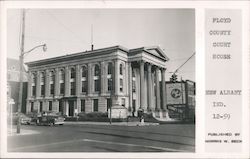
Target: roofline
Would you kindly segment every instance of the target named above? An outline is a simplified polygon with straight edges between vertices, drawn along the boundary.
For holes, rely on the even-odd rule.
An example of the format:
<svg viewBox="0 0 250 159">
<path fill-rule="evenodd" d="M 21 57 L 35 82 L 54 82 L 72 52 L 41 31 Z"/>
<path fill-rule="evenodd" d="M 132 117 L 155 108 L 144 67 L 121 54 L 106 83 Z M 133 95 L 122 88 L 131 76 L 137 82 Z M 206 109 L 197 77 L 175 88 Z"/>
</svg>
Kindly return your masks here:
<svg viewBox="0 0 250 159">
<path fill-rule="evenodd" d="M 74 53 L 61 56 L 57 56 L 57 57 L 50 58 L 34 61 L 29 62 L 25 63 L 25 64 L 29 66 L 30 65 L 36 64 L 48 61 L 59 60 L 60 60 L 71 57 L 76 57 L 76 56 L 89 54 L 101 52 L 106 51 L 113 50 L 118 49 L 116 50 L 121 50 L 128 53 L 129 51 L 128 49 L 122 46 L 118 45 L 114 46 L 105 48 L 95 49 L 97 50 L 91 50 L 83 52 Z"/>
</svg>

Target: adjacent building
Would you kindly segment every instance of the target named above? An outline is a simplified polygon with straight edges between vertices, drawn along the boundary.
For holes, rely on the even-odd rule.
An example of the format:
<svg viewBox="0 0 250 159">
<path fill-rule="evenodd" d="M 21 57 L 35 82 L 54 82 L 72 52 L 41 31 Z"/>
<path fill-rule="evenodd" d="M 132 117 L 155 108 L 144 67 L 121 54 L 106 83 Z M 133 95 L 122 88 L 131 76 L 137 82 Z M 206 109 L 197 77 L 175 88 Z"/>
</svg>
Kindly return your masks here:
<svg viewBox="0 0 250 159">
<path fill-rule="evenodd" d="M 160 47 L 143 47 L 130 50 L 120 46 L 115 46 L 106 48 L 77 53 L 27 63 L 29 69 L 28 74 L 28 94 L 26 112 L 32 112 L 51 111 L 60 112 L 68 116 L 75 116 L 81 112 L 107 112 L 110 107 L 118 106 L 123 107 L 127 110 L 127 114 L 137 116 L 137 110 L 144 110 L 144 112 L 160 112 L 166 109 L 166 89 L 165 82 L 160 82 L 165 80 L 166 63 L 169 59 Z"/>
<path fill-rule="evenodd" d="M 19 97 L 20 79 L 20 64 L 19 60 L 15 59 L 7 58 L 7 103 L 8 101 L 7 108 L 7 109 L 9 113 L 12 109 L 12 112 L 16 112 L 17 110 L 17 106 Z M 26 107 L 27 91 L 27 87 L 28 75 L 25 68 L 23 68 L 24 72 L 23 73 L 23 94 L 21 107 L 21 111 L 25 113 L 26 111 Z"/>
</svg>

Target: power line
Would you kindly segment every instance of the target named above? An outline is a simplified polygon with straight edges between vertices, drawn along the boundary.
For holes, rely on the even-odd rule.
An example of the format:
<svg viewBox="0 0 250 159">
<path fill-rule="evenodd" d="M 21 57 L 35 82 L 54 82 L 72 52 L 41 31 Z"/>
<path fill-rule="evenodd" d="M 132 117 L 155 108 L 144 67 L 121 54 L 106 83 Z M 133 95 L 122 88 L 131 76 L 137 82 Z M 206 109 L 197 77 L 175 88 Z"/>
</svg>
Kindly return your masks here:
<svg viewBox="0 0 250 159">
<path fill-rule="evenodd" d="M 195 51 L 185 62 L 174 71 L 174 74 L 183 66 L 195 55 Z"/>
<path fill-rule="evenodd" d="M 87 42 L 81 38 L 76 34 L 68 27 L 56 18 L 53 14 L 48 11 L 45 12 L 56 21 L 59 25 L 64 27 L 64 29 L 65 29 L 73 35 L 79 40 L 82 42 L 85 42 L 83 43 L 87 44 Z"/>
</svg>

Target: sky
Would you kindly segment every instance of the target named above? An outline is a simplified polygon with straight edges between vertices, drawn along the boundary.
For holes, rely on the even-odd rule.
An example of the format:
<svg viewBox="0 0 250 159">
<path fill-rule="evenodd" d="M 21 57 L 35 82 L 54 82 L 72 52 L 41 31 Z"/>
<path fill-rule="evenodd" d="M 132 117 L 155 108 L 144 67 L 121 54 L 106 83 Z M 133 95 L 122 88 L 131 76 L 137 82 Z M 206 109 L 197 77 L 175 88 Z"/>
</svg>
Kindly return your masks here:
<svg viewBox="0 0 250 159">
<path fill-rule="evenodd" d="M 25 29 L 25 41 L 24 50 L 27 51 L 38 45 L 46 43 L 47 47 L 47 51 L 43 52 L 41 47 L 24 56 L 26 62 L 43 59 L 90 50 L 91 48 L 91 25 L 93 29 L 92 35 L 93 39 L 94 49 L 109 47 L 119 45 L 129 49 L 151 46 L 158 46 L 162 48 L 170 60 L 166 64 L 167 68 L 166 77 L 168 81 L 172 73 L 190 57 L 195 51 L 195 9 L 29 9 L 26 10 Z M 7 57 L 18 59 L 20 52 L 21 9 L 9 9 L 7 13 Z M 195 81 L 195 55 L 177 72 L 178 77 L 182 77 L 183 80 L 187 79 Z"/>
</svg>

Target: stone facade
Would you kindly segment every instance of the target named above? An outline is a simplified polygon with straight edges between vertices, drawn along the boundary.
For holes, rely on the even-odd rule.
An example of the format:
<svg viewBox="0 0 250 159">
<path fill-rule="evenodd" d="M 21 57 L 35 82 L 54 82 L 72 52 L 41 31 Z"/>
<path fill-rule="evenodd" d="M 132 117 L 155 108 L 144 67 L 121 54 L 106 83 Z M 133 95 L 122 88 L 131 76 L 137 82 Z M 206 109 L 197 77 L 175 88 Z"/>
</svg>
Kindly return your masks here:
<svg viewBox="0 0 250 159">
<path fill-rule="evenodd" d="M 138 109 L 142 109 L 146 112 L 165 109 L 166 105 L 165 98 L 165 88 L 160 85 L 160 80 L 165 81 L 165 63 L 168 59 L 163 51 L 158 47 L 145 47 L 129 50 L 120 46 L 105 48 L 73 54 L 42 60 L 27 63 L 29 70 L 27 108 L 27 112 L 36 111 L 55 111 L 70 116 L 75 116 L 81 112 L 107 112 L 110 105 L 114 106 L 117 105 L 122 106 L 128 110 L 128 115 L 137 115 Z"/>
</svg>

